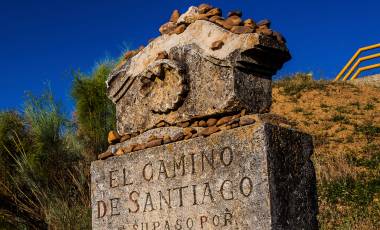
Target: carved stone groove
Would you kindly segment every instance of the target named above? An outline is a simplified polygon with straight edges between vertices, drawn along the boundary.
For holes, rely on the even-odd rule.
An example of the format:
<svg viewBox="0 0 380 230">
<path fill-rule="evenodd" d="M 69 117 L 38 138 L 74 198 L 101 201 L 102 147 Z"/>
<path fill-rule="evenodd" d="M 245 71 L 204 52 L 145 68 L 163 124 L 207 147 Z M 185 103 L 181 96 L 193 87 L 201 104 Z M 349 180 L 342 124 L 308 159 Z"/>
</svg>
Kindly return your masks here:
<svg viewBox="0 0 380 230">
<path fill-rule="evenodd" d="M 176 62 L 171 60 L 165 59 L 156 61 L 148 66 L 146 71 L 140 76 L 141 85 L 140 92 L 146 104 L 152 112 L 161 114 L 176 110 L 180 106 L 183 101 L 188 89 L 185 74 L 182 67 Z"/>
</svg>

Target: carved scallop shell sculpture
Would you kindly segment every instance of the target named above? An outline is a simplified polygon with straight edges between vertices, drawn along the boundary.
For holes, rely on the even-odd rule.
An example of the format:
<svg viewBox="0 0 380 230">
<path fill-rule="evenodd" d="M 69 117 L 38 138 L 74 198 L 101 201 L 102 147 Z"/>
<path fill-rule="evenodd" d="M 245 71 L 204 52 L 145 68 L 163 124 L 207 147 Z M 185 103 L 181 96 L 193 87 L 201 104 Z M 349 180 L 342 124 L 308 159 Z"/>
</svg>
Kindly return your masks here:
<svg viewBox="0 0 380 230">
<path fill-rule="evenodd" d="M 182 67 L 174 61 L 166 59 L 162 59 L 154 62 L 148 66 L 147 70 L 142 73 L 140 77 L 141 84 L 140 93 L 143 98 L 145 105 L 149 107 L 152 112 L 161 114 L 176 110 L 182 103 L 186 95 L 188 88 L 186 83 L 185 74 Z"/>
<path fill-rule="evenodd" d="M 116 105 L 117 129 L 120 134 L 143 132 L 153 128 L 162 121 L 170 125 L 190 121 L 195 118 L 205 118 L 218 114 L 223 114 L 235 112 L 245 109 L 251 113 L 255 113 L 268 110 L 271 104 L 271 77 L 290 57 L 287 48 L 272 37 L 257 33 L 239 34 L 232 33 L 211 22 L 203 20 L 198 20 L 189 25 L 183 33 L 170 35 L 165 34 L 153 40 L 137 54 L 132 57 L 121 67 L 112 72 L 107 81 L 107 93 L 109 97 Z M 220 49 L 214 50 L 210 48 L 215 41 L 223 41 L 224 45 Z M 164 50 L 168 54 L 163 59 L 156 60 Z"/>
</svg>

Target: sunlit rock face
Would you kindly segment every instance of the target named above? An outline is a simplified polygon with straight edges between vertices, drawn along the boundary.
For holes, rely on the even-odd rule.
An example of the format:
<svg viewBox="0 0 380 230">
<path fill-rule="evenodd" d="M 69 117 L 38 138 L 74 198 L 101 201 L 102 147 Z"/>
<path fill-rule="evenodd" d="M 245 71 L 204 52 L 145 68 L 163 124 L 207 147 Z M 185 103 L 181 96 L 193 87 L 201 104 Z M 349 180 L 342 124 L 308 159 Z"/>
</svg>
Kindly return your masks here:
<svg viewBox="0 0 380 230">
<path fill-rule="evenodd" d="M 224 230 L 239 229 L 243 230 L 318 229 L 315 180 L 314 168 L 310 159 L 312 152 L 311 136 L 259 121 L 255 124 L 216 133 L 206 138 L 200 137 L 147 149 L 130 154 L 93 162 L 91 167 L 92 229 L 96 230 L 113 229 L 157 229 L 191 229 Z"/>
<path fill-rule="evenodd" d="M 231 113 L 245 109 L 250 113 L 260 113 L 269 111 L 271 103 L 271 78 L 284 63 L 290 59 L 290 55 L 284 43 L 280 43 L 272 37 L 257 33 L 249 33 L 239 34 L 233 33 L 211 22 L 203 20 L 198 20 L 188 26 L 185 31 L 179 34 L 162 35 L 151 42 L 137 54 L 131 58 L 122 66 L 114 70 L 107 80 L 108 96 L 116 104 L 117 118 L 117 127 L 120 134 L 139 132 L 153 128 L 158 123 L 163 121 L 171 125 L 197 118 L 207 117 L 218 114 Z"/>
</svg>

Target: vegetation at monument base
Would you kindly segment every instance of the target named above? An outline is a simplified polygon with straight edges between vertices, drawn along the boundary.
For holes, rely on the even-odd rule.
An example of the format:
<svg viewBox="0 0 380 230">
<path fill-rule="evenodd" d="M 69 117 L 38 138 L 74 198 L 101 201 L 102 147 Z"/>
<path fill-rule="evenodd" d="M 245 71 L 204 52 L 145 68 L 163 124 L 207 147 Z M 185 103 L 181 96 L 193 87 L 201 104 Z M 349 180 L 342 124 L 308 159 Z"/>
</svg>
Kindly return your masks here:
<svg viewBox="0 0 380 230">
<path fill-rule="evenodd" d="M 0 229 L 91 229 L 91 217 L 89 183 L 89 167 L 91 160 L 95 159 L 96 155 L 107 146 L 107 131 L 114 128 L 115 119 L 113 103 L 108 100 L 105 93 L 105 81 L 113 65 L 106 63 L 98 66 L 90 76 L 75 71 L 72 93 L 77 106 L 73 120 L 63 112 L 59 104 L 54 101 L 52 94 L 48 92 L 39 97 L 29 95 L 22 112 L 6 111 L 0 113 Z"/>
<path fill-rule="evenodd" d="M 106 97 L 104 81 L 113 65 L 107 63 L 96 67 L 93 73 L 88 76 L 79 72 L 74 73 L 74 80 L 72 94 L 76 104 L 76 109 L 72 119 L 63 112 L 50 93 L 37 97 L 30 96 L 21 112 L 7 111 L 0 113 L 0 229 L 91 229 L 89 181 L 89 165 L 96 155 L 107 147 L 107 132 L 115 127 L 115 111 L 113 105 Z M 307 74 L 296 74 L 278 81 L 274 84 L 272 113 L 285 116 L 293 127 L 313 135 L 315 148 L 313 159 L 317 171 L 319 206 L 319 222 L 322 229 L 380 229 L 380 89 L 373 86 L 357 86 L 347 83 L 334 83 L 327 81 L 315 81 Z"/>
</svg>

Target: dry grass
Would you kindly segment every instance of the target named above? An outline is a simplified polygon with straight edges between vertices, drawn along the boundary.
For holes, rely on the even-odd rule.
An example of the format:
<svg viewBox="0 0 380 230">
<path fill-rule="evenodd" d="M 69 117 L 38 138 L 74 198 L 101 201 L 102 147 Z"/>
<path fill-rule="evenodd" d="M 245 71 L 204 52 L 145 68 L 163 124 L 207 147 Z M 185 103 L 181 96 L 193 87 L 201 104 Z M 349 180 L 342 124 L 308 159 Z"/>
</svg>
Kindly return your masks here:
<svg viewBox="0 0 380 230">
<path fill-rule="evenodd" d="M 310 76 L 300 74 L 292 78 L 281 81 L 275 84 L 273 90 L 273 100 L 272 113 L 284 116 L 288 119 L 293 121 L 295 128 L 313 135 L 315 148 L 313 159 L 316 167 L 320 210 L 319 218 L 321 229 L 380 229 L 380 223 L 380 89 L 374 86 L 367 85 L 357 86 L 347 83 L 335 83 L 324 81 L 313 81 Z"/>
</svg>

